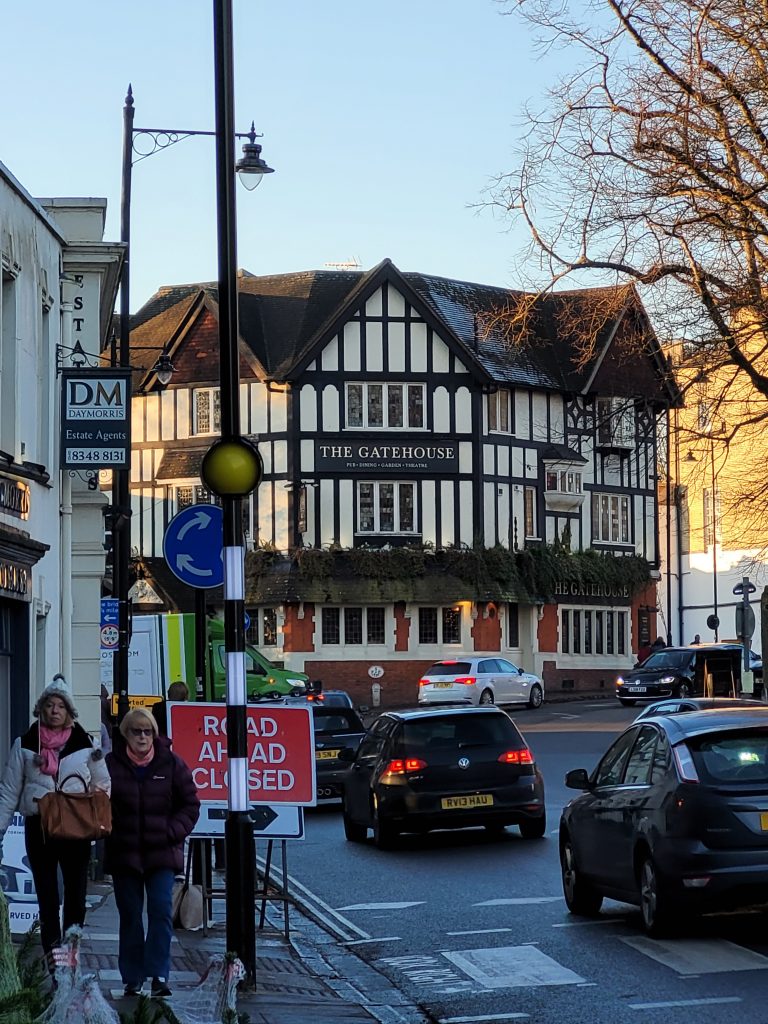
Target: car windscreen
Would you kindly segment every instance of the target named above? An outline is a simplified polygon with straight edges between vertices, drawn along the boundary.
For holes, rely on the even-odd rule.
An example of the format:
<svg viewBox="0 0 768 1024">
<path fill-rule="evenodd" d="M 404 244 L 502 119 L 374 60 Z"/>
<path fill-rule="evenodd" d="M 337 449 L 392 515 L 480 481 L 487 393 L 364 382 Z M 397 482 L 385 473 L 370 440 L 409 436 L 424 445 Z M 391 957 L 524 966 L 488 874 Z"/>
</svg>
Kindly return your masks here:
<svg viewBox="0 0 768 1024">
<path fill-rule="evenodd" d="M 513 722 L 504 713 L 484 715 L 469 714 L 465 715 L 446 715 L 405 721 L 403 735 L 405 748 L 409 753 L 413 750 L 423 750 L 437 746 L 444 746 L 456 749 L 472 746 L 495 746 L 518 749 L 525 746 L 523 739 Z"/>
<path fill-rule="evenodd" d="M 350 709 L 334 708 L 332 714 L 324 714 L 316 709 L 314 713 L 314 729 L 316 734 L 325 733 L 360 733 L 366 731 L 358 715 Z"/>
<path fill-rule="evenodd" d="M 689 663 L 692 657 L 691 652 L 675 651 L 660 651 L 653 654 L 641 664 L 643 669 L 678 669 L 686 667 Z"/>
<path fill-rule="evenodd" d="M 699 777 L 703 782 L 726 783 L 768 783 L 768 728 L 762 729 L 732 730 L 696 736 L 686 740 L 686 745 L 690 751 Z"/>
<path fill-rule="evenodd" d="M 464 661 L 459 661 L 455 662 L 440 662 L 433 664 L 425 674 L 427 676 L 436 675 L 440 676 L 449 675 L 464 675 L 471 672 L 471 663 Z"/>
</svg>

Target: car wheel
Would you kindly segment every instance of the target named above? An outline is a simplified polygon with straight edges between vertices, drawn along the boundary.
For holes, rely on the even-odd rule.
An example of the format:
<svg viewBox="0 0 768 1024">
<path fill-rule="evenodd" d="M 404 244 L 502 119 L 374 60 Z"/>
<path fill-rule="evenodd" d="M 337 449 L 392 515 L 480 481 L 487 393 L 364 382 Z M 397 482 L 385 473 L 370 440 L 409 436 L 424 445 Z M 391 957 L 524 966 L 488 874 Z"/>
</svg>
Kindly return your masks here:
<svg viewBox="0 0 768 1024">
<path fill-rule="evenodd" d="M 540 817 L 522 820 L 519 824 L 519 829 L 522 837 L 527 840 L 540 839 L 545 835 L 546 829 L 546 815 L 544 812 Z"/>
<path fill-rule="evenodd" d="M 533 709 L 536 709 L 541 707 L 543 703 L 543 690 L 538 684 L 534 684 L 531 688 L 528 701 L 528 706 Z"/>
<path fill-rule="evenodd" d="M 494 698 L 493 693 L 488 689 L 484 689 L 480 695 L 479 704 L 482 706 L 488 706 L 494 704 Z"/>
<path fill-rule="evenodd" d="M 373 817 L 373 841 L 375 846 L 379 849 L 385 850 L 393 847 L 398 836 L 398 832 L 388 820 L 380 815 L 378 808 L 375 807 Z"/>
<path fill-rule="evenodd" d="M 681 699 L 687 698 L 691 696 L 691 688 L 688 683 L 682 682 L 679 686 L 676 696 Z"/>
<path fill-rule="evenodd" d="M 355 843 L 361 843 L 365 841 L 367 837 L 367 827 L 354 822 L 348 813 L 346 806 L 343 809 L 343 820 L 344 832 L 346 840 Z"/>
<path fill-rule="evenodd" d="M 581 876 L 577 868 L 573 846 L 570 838 L 566 838 L 562 844 L 560 854 L 563 892 L 566 904 L 571 913 L 579 916 L 592 917 L 597 916 L 602 906 L 603 898 L 597 890 Z"/>
<path fill-rule="evenodd" d="M 636 700 L 630 699 L 619 698 L 620 704 L 624 707 L 632 707 L 636 705 Z"/>
<path fill-rule="evenodd" d="M 661 937 L 671 934 L 675 909 L 672 901 L 665 891 L 662 879 L 652 859 L 648 855 L 641 863 L 639 876 L 640 896 L 640 907 L 645 933 L 651 937 Z"/>
</svg>

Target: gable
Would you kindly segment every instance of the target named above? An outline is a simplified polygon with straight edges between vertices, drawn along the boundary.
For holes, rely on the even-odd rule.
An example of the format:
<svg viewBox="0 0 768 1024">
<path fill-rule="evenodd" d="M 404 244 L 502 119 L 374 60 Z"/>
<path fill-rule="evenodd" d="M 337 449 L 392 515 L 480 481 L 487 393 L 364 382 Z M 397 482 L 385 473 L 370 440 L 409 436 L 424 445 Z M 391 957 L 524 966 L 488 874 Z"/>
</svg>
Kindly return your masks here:
<svg viewBox="0 0 768 1024">
<path fill-rule="evenodd" d="M 356 307 L 349 310 L 347 319 L 336 327 L 335 333 L 328 336 L 304 371 L 307 376 L 327 371 L 376 375 L 386 374 L 431 375 L 444 373 L 466 375 L 473 370 L 460 348 L 451 342 L 448 332 L 436 328 L 399 288 L 390 282 L 385 282 Z"/>
</svg>

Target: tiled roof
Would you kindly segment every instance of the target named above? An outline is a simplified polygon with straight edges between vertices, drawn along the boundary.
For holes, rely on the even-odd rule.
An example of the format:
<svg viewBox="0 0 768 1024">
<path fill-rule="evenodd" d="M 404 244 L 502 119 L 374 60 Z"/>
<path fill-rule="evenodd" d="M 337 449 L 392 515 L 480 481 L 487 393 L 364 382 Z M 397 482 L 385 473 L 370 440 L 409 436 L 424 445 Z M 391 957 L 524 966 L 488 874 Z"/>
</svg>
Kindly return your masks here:
<svg viewBox="0 0 768 1024">
<path fill-rule="evenodd" d="M 502 385 L 522 385 L 575 392 L 582 390 L 591 377 L 626 305 L 642 306 L 630 287 L 589 289 L 548 294 L 534 301 L 524 292 L 410 272 L 401 273 L 387 260 L 371 271 L 324 270 L 256 277 L 240 270 L 238 275 L 240 294 L 240 334 L 271 380 L 289 380 L 297 367 L 308 359 L 341 312 L 376 275 L 390 275 L 396 288 L 401 279 L 462 348 L 481 374 Z M 132 344 L 158 344 L 164 336 L 170 338 L 202 291 L 215 304 L 216 284 L 208 283 L 161 288 L 133 318 Z M 149 352 L 143 360 L 137 351 L 134 365 L 152 367 L 155 356 Z M 527 306 L 531 308 L 521 328 L 514 316 Z M 585 349 L 585 335 L 594 340 Z"/>
<path fill-rule="evenodd" d="M 208 449 L 185 447 L 181 448 L 165 448 L 154 479 L 159 483 L 191 478 L 199 478 L 202 459 Z"/>
</svg>

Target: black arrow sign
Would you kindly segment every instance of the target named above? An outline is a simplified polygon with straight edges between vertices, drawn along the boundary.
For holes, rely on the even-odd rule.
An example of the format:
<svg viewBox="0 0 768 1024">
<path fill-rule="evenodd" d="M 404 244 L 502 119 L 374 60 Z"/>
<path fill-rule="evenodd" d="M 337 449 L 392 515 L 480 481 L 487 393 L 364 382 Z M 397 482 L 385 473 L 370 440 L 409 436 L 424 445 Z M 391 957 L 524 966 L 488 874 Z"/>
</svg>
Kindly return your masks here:
<svg viewBox="0 0 768 1024">
<path fill-rule="evenodd" d="M 269 827 L 270 824 L 277 819 L 278 814 L 272 807 L 252 805 L 250 816 L 253 823 L 254 831 L 262 831 Z"/>
</svg>

